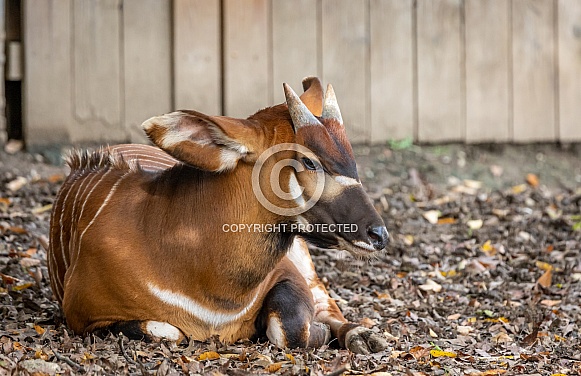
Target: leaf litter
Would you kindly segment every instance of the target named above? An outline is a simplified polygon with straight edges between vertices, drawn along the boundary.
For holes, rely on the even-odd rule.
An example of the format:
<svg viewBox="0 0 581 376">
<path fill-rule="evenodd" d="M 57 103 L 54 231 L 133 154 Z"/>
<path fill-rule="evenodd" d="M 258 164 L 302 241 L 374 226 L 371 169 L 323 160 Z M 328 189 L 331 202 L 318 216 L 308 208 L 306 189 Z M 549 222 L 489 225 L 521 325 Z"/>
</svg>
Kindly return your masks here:
<svg viewBox="0 0 581 376">
<path fill-rule="evenodd" d="M 343 252 L 315 249 L 311 251 L 318 272 L 348 319 L 384 335 L 391 345 L 385 352 L 360 356 L 336 348 L 334 342 L 319 349 L 280 349 L 271 344 L 242 341 L 226 346 L 217 338 L 180 344 L 131 341 L 122 336 L 78 336 L 70 332 L 49 288 L 45 249 L 51 205 L 67 171 L 63 168 L 43 164 L 40 157 L 17 151 L 13 154 L 0 153 L 0 360 L 0 375 L 113 374 L 177 375 L 182 374 L 286 374 L 339 375 L 343 374 L 410 375 L 484 375 L 523 374 L 572 375 L 581 373 L 581 188 L 580 149 L 562 150 L 554 146 L 516 147 L 499 153 L 495 148 L 452 146 L 418 147 L 411 145 L 397 148 L 355 147 L 363 182 L 393 237 L 390 251 L 372 260 L 355 259 Z"/>
</svg>

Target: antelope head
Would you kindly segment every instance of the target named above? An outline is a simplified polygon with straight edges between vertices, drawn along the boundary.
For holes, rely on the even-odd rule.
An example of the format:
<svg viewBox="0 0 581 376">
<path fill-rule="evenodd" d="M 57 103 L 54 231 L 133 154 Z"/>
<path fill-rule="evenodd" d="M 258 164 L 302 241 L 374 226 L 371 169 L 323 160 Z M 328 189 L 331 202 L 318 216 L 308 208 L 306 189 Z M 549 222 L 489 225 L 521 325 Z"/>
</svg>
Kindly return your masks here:
<svg viewBox="0 0 581 376">
<path fill-rule="evenodd" d="M 287 83 L 283 85 L 287 103 L 264 109 L 244 120 L 221 116 L 210 116 L 194 111 L 180 111 L 150 119 L 143 124 L 145 131 L 155 144 L 180 161 L 199 170 L 214 172 L 225 177 L 221 180 L 229 187 L 229 195 L 237 195 L 236 208 L 232 208 L 232 215 L 245 223 L 274 221 L 278 223 L 293 224 L 291 235 L 298 233 L 316 246 L 345 250 L 360 256 L 368 256 L 385 248 L 388 242 L 388 231 L 364 190 L 358 176 L 352 148 L 347 138 L 341 114 L 332 86 L 328 85 L 325 94 L 318 78 L 310 77 L 303 80 L 304 93 L 299 97 Z M 258 210 L 255 197 L 263 205 L 262 211 Z M 247 186 L 252 180 L 252 187 Z"/>
<path fill-rule="evenodd" d="M 308 155 L 297 153 L 297 160 L 303 166 L 290 176 L 289 189 L 299 208 L 308 204 L 308 199 L 315 196 L 319 199 L 298 217 L 298 222 L 304 224 L 303 228 L 310 228 L 316 231 L 305 231 L 300 234 L 319 247 L 346 250 L 355 255 L 368 256 L 385 248 L 389 240 L 389 236 L 383 221 L 374 208 L 359 179 L 352 148 L 347 138 L 340 109 L 332 86 L 328 85 L 324 95 L 320 81 L 315 78 L 308 78 L 303 81 L 305 92 L 300 98 L 287 83 L 283 85 L 287 104 L 296 137 L 294 142 L 313 153 Z"/>
</svg>

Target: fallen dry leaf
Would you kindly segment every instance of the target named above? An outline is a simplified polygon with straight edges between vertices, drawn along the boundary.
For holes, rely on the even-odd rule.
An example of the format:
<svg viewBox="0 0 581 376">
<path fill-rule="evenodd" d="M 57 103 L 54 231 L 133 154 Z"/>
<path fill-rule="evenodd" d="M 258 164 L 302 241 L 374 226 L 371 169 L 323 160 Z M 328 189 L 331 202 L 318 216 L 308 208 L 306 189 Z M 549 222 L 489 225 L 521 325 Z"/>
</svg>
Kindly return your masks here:
<svg viewBox="0 0 581 376">
<path fill-rule="evenodd" d="M 375 321 L 367 317 L 361 319 L 359 323 L 363 326 L 369 329 L 370 328 L 371 328 L 377 324 Z"/>
<path fill-rule="evenodd" d="M 6 188 L 11 191 L 15 192 L 21 189 L 28 183 L 27 179 L 23 177 L 19 177 L 15 179 L 6 184 Z"/>
<path fill-rule="evenodd" d="M 33 214 L 40 214 L 51 210 L 53 205 L 52 204 L 48 204 L 34 209 L 32 211 Z"/>
<path fill-rule="evenodd" d="M 443 286 L 430 279 L 427 279 L 426 283 L 424 284 L 419 286 L 420 289 L 424 291 L 432 291 L 437 293 L 441 291 Z"/>
<path fill-rule="evenodd" d="M 208 351 L 203 353 L 198 356 L 198 360 L 202 361 L 205 360 L 210 360 L 219 359 L 220 357 L 220 356 L 217 352 L 213 351 Z"/>
<path fill-rule="evenodd" d="M 5 144 L 4 149 L 4 151 L 9 154 L 14 154 L 22 150 L 24 146 L 23 140 L 11 139 Z"/>
<path fill-rule="evenodd" d="M 459 325 L 456 329 L 458 333 L 463 335 L 467 335 L 473 331 L 475 329 L 471 326 L 467 326 Z"/>
<path fill-rule="evenodd" d="M 537 281 L 538 284 L 546 288 L 548 288 L 551 286 L 552 280 L 552 271 L 553 270 L 549 269 L 545 271 L 545 272 Z"/>
<path fill-rule="evenodd" d="M 518 185 L 511 187 L 511 192 L 514 194 L 519 194 L 525 192 L 527 188 L 527 185 L 525 184 L 522 184 Z"/>
<path fill-rule="evenodd" d="M 539 181 L 538 176 L 532 173 L 528 173 L 526 177 L 526 181 L 529 185 L 533 187 L 537 187 L 539 185 Z"/>
<path fill-rule="evenodd" d="M 405 245 L 410 246 L 414 244 L 414 239 L 413 235 L 408 235 L 410 234 L 403 236 L 403 241 Z"/>
<path fill-rule="evenodd" d="M 536 261 L 535 264 L 538 268 L 546 271 L 553 270 L 554 268 L 551 264 L 544 262 L 540 261 Z"/>
<path fill-rule="evenodd" d="M 22 258 L 20 261 L 20 265 L 21 265 L 26 268 L 40 265 L 41 261 L 40 259 L 28 258 Z"/>
<path fill-rule="evenodd" d="M 21 235 L 25 234 L 29 233 L 28 232 L 25 228 L 17 226 L 12 226 L 8 228 L 8 230 L 16 234 L 21 234 Z"/>
<path fill-rule="evenodd" d="M 269 365 L 265 368 L 267 372 L 272 373 L 274 373 L 280 370 L 281 369 L 283 364 L 287 362 L 278 362 Z"/>
<path fill-rule="evenodd" d="M 15 284 L 19 282 L 20 280 L 14 277 L 1 273 L 0 272 L 0 277 L 2 280 L 4 284 Z"/>
<path fill-rule="evenodd" d="M 469 188 L 478 189 L 482 188 L 483 183 L 480 181 L 466 179 L 462 181 L 464 185 Z"/>
<path fill-rule="evenodd" d="M 29 288 L 33 286 L 34 286 L 35 283 L 33 282 L 27 282 L 25 283 L 13 286 L 12 289 L 16 291 L 21 291 Z"/>
<path fill-rule="evenodd" d="M 437 350 L 438 349 L 433 349 L 429 351 L 431 356 L 436 358 L 441 357 L 445 357 L 456 358 L 457 356 L 457 354 L 453 352 L 449 351 Z"/>
<path fill-rule="evenodd" d="M 430 223 L 432 224 L 436 224 L 438 223 L 438 219 L 440 215 L 440 212 L 436 210 L 431 210 L 423 213 L 423 217 Z"/>
<path fill-rule="evenodd" d="M 44 334 L 46 330 L 40 326 L 38 325 L 34 325 L 34 328 L 36 332 L 40 335 Z"/>
<path fill-rule="evenodd" d="M 429 358 L 430 352 L 430 348 L 428 347 L 425 348 L 421 346 L 415 346 L 409 350 L 409 354 L 417 361 L 425 361 Z"/>
<path fill-rule="evenodd" d="M 492 337 L 492 341 L 496 344 L 511 342 L 514 340 L 508 335 L 509 334 L 503 332 L 499 332 L 499 333 Z"/>
<path fill-rule="evenodd" d="M 457 219 L 450 217 L 442 217 L 444 218 L 440 218 L 437 220 L 437 224 L 453 224 L 457 222 Z"/>
<path fill-rule="evenodd" d="M 496 165 L 491 165 L 489 168 L 491 173 L 494 177 L 498 177 L 502 176 L 503 172 L 504 172 L 503 167 Z"/>
<path fill-rule="evenodd" d="M 492 376 L 501 375 L 507 372 L 507 370 L 503 369 L 490 369 L 492 370 L 488 370 L 480 372 L 475 372 L 467 374 L 467 376 Z"/>
<path fill-rule="evenodd" d="M 483 220 L 479 219 L 475 220 L 471 220 L 467 221 L 467 223 L 468 227 L 472 230 L 477 230 L 481 229 L 483 224 Z"/>
</svg>

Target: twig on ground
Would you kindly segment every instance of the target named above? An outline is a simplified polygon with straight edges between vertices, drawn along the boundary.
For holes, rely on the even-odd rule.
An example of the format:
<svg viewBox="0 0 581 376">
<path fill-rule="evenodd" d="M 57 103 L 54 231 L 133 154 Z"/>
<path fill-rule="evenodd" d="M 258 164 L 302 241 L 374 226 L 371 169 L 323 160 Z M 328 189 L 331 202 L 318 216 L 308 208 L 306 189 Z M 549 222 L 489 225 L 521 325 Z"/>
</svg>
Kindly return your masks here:
<svg viewBox="0 0 581 376">
<path fill-rule="evenodd" d="M 350 369 L 349 365 L 345 365 L 347 366 L 340 367 L 326 375 L 329 376 L 339 376 L 346 372 L 350 370 Z"/>
<path fill-rule="evenodd" d="M 64 362 L 76 370 L 83 373 L 87 373 L 84 367 L 70 359 L 58 353 L 56 349 L 52 348 L 52 350 L 57 360 Z"/>
<path fill-rule="evenodd" d="M 124 357 L 127 361 L 129 363 L 134 365 L 138 367 L 143 375 L 150 375 L 152 374 L 139 359 L 137 357 L 137 361 L 132 359 L 131 358 L 127 353 L 125 350 L 122 333 L 119 334 L 118 342 L 121 352 Z"/>
</svg>

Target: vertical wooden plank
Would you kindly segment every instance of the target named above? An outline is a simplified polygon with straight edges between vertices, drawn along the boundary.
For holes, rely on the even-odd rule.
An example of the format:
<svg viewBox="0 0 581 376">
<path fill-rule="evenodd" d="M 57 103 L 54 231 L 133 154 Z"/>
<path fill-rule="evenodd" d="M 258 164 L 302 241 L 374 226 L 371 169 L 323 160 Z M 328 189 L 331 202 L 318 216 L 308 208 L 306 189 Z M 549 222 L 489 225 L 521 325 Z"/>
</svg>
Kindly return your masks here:
<svg viewBox="0 0 581 376">
<path fill-rule="evenodd" d="M 559 137 L 561 141 L 581 141 L 581 1 L 559 0 L 558 5 L 558 49 L 559 53 L 558 60 L 559 84 Z"/>
<path fill-rule="evenodd" d="M 463 138 L 465 122 L 464 115 L 463 80 L 462 74 L 463 68 L 463 52 L 460 17 L 462 0 L 431 0 L 417 2 L 417 46 L 418 80 L 418 140 L 432 142 L 458 140 Z"/>
<path fill-rule="evenodd" d="M 270 30 L 269 25 L 270 21 L 269 0 L 223 0 L 224 38 L 224 109 L 227 116 L 246 117 L 271 102 L 272 81 L 269 62 L 270 56 Z"/>
<path fill-rule="evenodd" d="M 319 53 L 319 45 L 317 10 L 317 0 L 298 0 L 294 1 L 282 0 L 272 0 L 272 37 L 273 83 L 274 103 L 282 103 L 285 99 L 282 87 L 283 82 L 289 83 L 298 94 L 302 92 L 302 79 L 307 76 L 320 75 L 317 65 Z"/>
<path fill-rule="evenodd" d="M 175 109 L 194 109 L 198 111 L 213 115 L 221 114 L 222 95 L 221 90 L 221 43 L 220 0 L 174 0 L 173 7 L 173 31 L 174 43 L 173 47 L 174 87 Z"/>
<path fill-rule="evenodd" d="M 555 139 L 556 135 L 555 112 L 555 104 L 554 13 L 553 0 L 513 0 L 513 7 L 512 11 L 513 23 L 512 43 L 514 116 L 513 124 L 514 140 L 518 142 L 542 141 L 550 141 Z"/>
<path fill-rule="evenodd" d="M 125 123 L 129 138 L 133 142 L 146 142 L 147 139 L 140 125 L 148 118 L 171 111 L 172 107 L 171 46 L 171 4 L 164 0 L 124 0 L 123 22 L 124 80 L 124 89 Z"/>
<path fill-rule="evenodd" d="M 510 29 L 509 11 L 510 3 L 505 0 L 465 0 L 466 60 L 466 141 L 471 142 L 496 141 L 508 141 L 510 134 L 509 69 L 509 51 Z"/>
<path fill-rule="evenodd" d="M 0 77 L 4 77 L 5 53 L 4 54 L 5 48 L 4 49 L 5 42 L 5 27 L 4 20 L 5 16 L 4 9 L 4 0 L 0 0 Z M 0 145 L 4 143 L 7 139 L 6 128 L 5 109 L 6 99 L 5 101 L 4 85 L 0 83 Z"/>
<path fill-rule="evenodd" d="M 120 44 L 120 0 L 94 0 L 90 1 L 73 1 L 73 71 L 73 95 L 74 115 L 77 122 L 70 128 L 71 142 L 94 141 L 116 141 L 125 139 L 125 130 L 121 122 L 121 67 Z"/>
<path fill-rule="evenodd" d="M 343 116 L 348 136 L 352 142 L 367 142 L 370 138 L 369 113 L 369 83 L 369 37 L 368 33 L 369 11 L 369 0 L 322 0 L 322 71 L 324 81 L 333 84 Z"/>
<path fill-rule="evenodd" d="M 384 142 L 388 140 L 409 138 L 414 136 L 413 33 L 413 4 L 411 0 L 370 0 L 370 113 L 371 127 L 370 140 L 375 143 Z"/>
<path fill-rule="evenodd" d="M 24 0 L 24 28 L 25 70 L 26 74 L 24 82 L 24 129 L 27 146 L 32 149 L 42 145 L 70 143 L 68 126 L 75 123 L 72 110 L 71 53 L 71 14 L 72 0 L 54 0 L 37 2 L 33 0 Z"/>
</svg>

